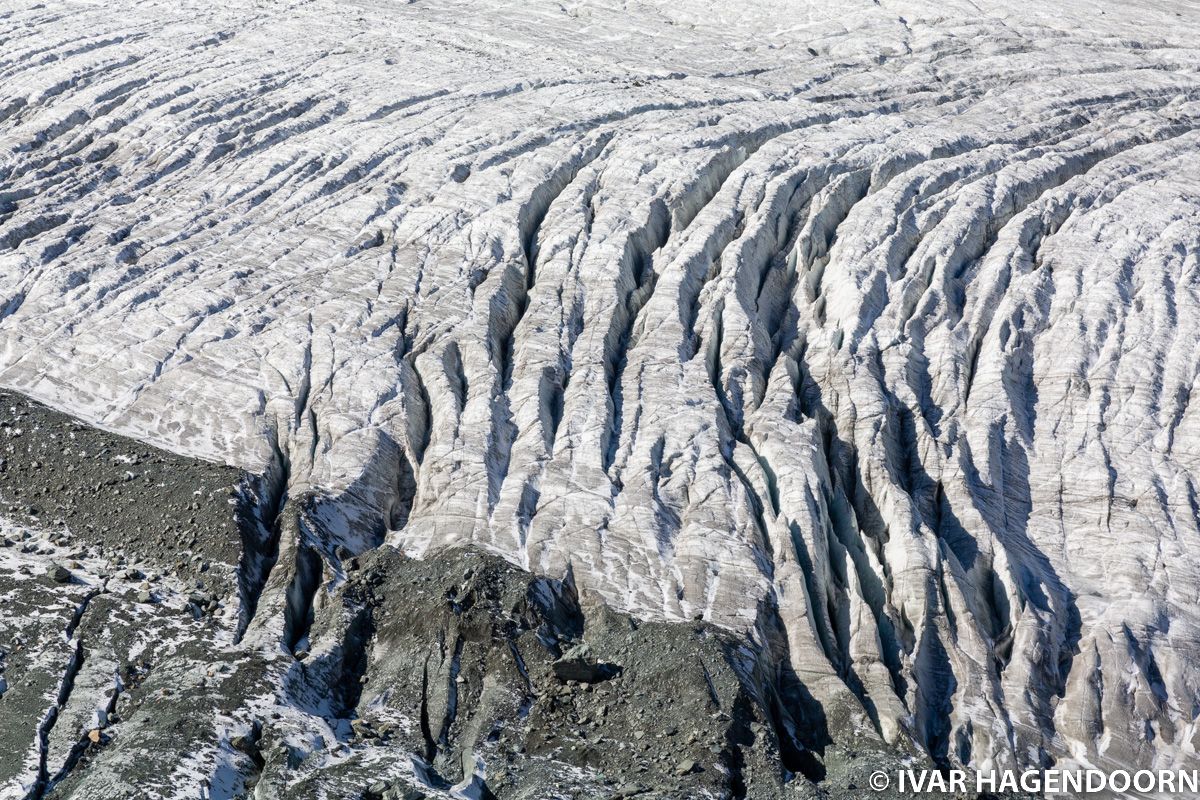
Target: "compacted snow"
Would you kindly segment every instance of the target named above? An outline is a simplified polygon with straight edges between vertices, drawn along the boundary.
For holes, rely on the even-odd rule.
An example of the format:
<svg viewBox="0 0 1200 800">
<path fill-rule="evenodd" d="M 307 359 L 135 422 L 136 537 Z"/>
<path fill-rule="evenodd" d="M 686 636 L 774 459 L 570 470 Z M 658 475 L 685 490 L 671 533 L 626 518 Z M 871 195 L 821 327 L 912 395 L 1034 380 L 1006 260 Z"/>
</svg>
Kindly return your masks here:
<svg viewBox="0 0 1200 800">
<path fill-rule="evenodd" d="M 854 729 L 952 764 L 1195 767 L 1200 690 L 1200 404 L 1192 402 L 1200 361 L 1200 8 L 1194 2 L 1092 3 L 799 1 L 767 2 L 226 2 L 5 4 L 0 28 L 0 383 L 116 432 L 263 474 L 266 517 L 304 501 L 306 525 L 283 525 L 284 540 L 247 635 L 303 637 L 288 618 L 348 556 L 389 543 L 417 557 L 468 541 L 645 619 L 705 620 L 738 633 L 768 669 L 787 670 L 826 713 L 832 738 Z"/>
</svg>

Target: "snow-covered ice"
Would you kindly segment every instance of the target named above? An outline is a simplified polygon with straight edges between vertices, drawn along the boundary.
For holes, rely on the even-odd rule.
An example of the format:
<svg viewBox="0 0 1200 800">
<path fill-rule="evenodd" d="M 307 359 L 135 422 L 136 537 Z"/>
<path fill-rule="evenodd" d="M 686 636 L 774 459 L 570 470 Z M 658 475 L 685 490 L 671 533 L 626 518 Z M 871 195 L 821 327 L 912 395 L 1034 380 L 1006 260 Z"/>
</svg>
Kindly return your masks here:
<svg viewBox="0 0 1200 800">
<path fill-rule="evenodd" d="M 357 2 L 87 3 L 64 0 L 0 11 L 0 383 L 122 434 L 268 475 L 280 498 L 318 497 L 312 541 L 288 541 L 253 625 L 269 627 L 309 552 L 329 561 L 389 542 L 416 556 L 470 541 L 541 574 L 570 575 L 583 592 L 646 618 L 707 620 L 745 634 L 765 656 L 786 664 L 834 720 L 859 720 L 887 743 L 909 738 L 942 761 L 988 767 L 1074 761 L 1106 766 L 1195 767 L 1200 696 L 1200 405 L 1191 402 L 1200 365 L 1200 16 L 1195 2 L 858 1 L 638 2 Z"/>
</svg>

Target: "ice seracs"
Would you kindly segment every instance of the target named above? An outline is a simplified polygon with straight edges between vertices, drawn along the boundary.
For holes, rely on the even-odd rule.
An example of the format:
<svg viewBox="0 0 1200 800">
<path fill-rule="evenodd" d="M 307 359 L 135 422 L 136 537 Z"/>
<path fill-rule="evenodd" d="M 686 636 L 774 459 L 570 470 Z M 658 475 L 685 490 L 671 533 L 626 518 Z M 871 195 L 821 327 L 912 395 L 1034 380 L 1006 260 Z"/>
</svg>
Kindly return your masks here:
<svg viewBox="0 0 1200 800">
<path fill-rule="evenodd" d="M 707 4 L 309 3 L 288 7 L 232 2 L 215 9 L 57 4 L 8 11 L 0 30 L 0 382 L 115 431 L 266 475 L 259 513 L 283 537 L 246 635 L 299 641 L 345 559 L 388 543 L 418 557 L 470 542 L 645 619 L 706 620 L 743 635 L 763 674 L 782 674 L 824 714 L 831 740 L 857 727 L 890 744 L 913 742 L 940 763 L 996 767 L 1051 763 L 1164 769 L 1196 762 L 1199 415 L 1192 400 L 1200 339 L 1200 52 L 1191 8 L 1180 3 L 1061 4 L 1043 12 L 1014 3 L 883 3 Z"/>
</svg>

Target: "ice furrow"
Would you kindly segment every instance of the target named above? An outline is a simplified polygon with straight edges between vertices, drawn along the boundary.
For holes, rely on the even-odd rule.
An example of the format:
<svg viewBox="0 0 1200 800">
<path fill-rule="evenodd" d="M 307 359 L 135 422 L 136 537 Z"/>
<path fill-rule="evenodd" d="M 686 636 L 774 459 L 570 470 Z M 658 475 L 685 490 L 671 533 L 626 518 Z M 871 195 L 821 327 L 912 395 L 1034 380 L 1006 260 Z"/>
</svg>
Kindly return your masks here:
<svg viewBox="0 0 1200 800">
<path fill-rule="evenodd" d="M 1194 642 L 1200 523 L 1192 471 L 1200 425 L 1196 402 L 1200 76 L 1195 23 L 1178 4 L 1066 4 L 1014 14 L 1006 0 L 837 7 L 824 1 L 787 20 L 758 0 L 734 10 L 700 0 L 623 7 L 591 1 L 563 7 L 325 1 L 266 8 L 236 0 L 217 9 L 136 5 L 7 9 L 0 19 L 0 384 L 149 443 L 246 468 L 237 647 L 267 647 L 298 673 L 323 657 L 313 623 L 363 555 L 392 546 L 419 558 L 471 543 L 643 619 L 718 626 L 738 636 L 788 769 L 820 780 L 823 759 L 849 741 L 916 749 L 943 767 L 1089 764 L 1157 769 L 1194 761 L 1189 736 L 1200 677 Z M 453 640 L 426 665 L 419 723 L 426 767 L 445 757 L 447 730 L 474 723 L 457 714 Z M 756 773 L 730 741 L 726 768 L 749 797 Z M 72 784 L 76 770 L 43 761 L 39 782 Z"/>
<path fill-rule="evenodd" d="M 59 714 L 70 698 L 76 677 L 83 666 L 86 654 L 82 638 L 76 636 L 76 631 L 79 626 L 91 600 L 103 591 L 103 588 L 89 589 L 80 601 L 72 615 L 63 635 L 71 649 L 70 657 L 58 685 L 56 697 L 53 705 L 48 708 L 37 730 L 37 743 L 38 759 L 35 783 L 25 796 L 27 800 L 36 800 L 44 796 L 51 787 L 48 759 L 49 753 L 49 737 L 58 720 Z"/>
</svg>

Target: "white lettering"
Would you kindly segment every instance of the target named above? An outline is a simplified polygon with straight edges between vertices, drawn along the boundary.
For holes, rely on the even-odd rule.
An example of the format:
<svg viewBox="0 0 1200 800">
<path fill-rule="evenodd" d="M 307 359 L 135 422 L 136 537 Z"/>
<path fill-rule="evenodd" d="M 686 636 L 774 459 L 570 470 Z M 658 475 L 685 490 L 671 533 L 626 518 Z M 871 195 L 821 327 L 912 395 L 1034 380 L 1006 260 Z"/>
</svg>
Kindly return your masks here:
<svg viewBox="0 0 1200 800">
<path fill-rule="evenodd" d="M 1068 794 L 1077 795 L 1081 793 L 1083 789 L 1083 784 L 1084 774 L 1078 771 L 1069 771 L 1062 774 L 1064 778 L 1063 783 L 1062 792 Z"/>
<path fill-rule="evenodd" d="M 994 771 L 987 773 L 976 773 L 976 792 L 981 793 L 996 793 L 996 774 Z"/>
<path fill-rule="evenodd" d="M 950 776 L 950 780 L 949 791 L 964 793 L 967 791 L 966 784 L 966 775 L 964 771 L 960 770 L 952 770 Z"/>
<path fill-rule="evenodd" d="M 1124 770 L 1117 770 L 1108 776 L 1109 787 L 1113 792 L 1120 793 L 1124 793 L 1128 791 L 1131 782 L 1129 773 Z"/>
<path fill-rule="evenodd" d="M 1048 794 L 1056 794 L 1060 791 L 1061 785 L 1059 781 L 1063 773 L 1057 770 L 1052 770 L 1042 774 L 1043 782 L 1042 791 Z"/>
<path fill-rule="evenodd" d="M 1200 792 L 1200 773 L 1194 770 L 1189 772 L 1181 772 L 1177 774 L 1179 782 L 1178 792 L 1182 794 L 1183 792 L 1195 793 Z"/>
<path fill-rule="evenodd" d="M 1058 769 L 1018 771 L 1004 770 L 981 772 L 948 769 L 944 770 L 899 770 L 899 792 L 909 794 L 968 793 L 987 794 L 1020 793 L 1034 795 L 1075 797 L 1106 792 L 1115 795 L 1122 795 L 1130 791 L 1153 795 L 1200 796 L 1200 770 L 1181 771 L 1159 770 L 1116 770 L 1110 773 L 1095 769 L 1062 770 Z"/>
<path fill-rule="evenodd" d="M 1159 785 L 1158 790 L 1164 793 L 1175 793 L 1175 773 L 1168 770 L 1160 770 L 1158 774 Z"/>
<path fill-rule="evenodd" d="M 1033 771 L 1021 772 L 1020 779 L 1020 787 L 1022 791 L 1030 793 L 1038 793 L 1040 790 L 1040 773 Z"/>
<path fill-rule="evenodd" d="M 1135 789 L 1140 792 L 1149 792 L 1153 790 L 1155 786 L 1155 778 L 1154 773 L 1147 770 L 1139 770 L 1133 774 L 1133 785 Z"/>
</svg>

